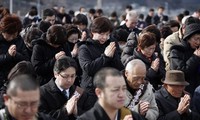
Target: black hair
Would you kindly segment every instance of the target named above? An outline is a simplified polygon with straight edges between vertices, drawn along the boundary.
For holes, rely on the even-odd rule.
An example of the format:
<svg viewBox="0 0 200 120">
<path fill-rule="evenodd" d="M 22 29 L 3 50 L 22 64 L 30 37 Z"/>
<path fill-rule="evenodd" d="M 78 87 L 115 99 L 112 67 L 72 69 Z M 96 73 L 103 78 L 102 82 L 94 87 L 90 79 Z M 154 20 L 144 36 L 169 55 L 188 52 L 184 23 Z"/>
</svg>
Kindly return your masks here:
<svg viewBox="0 0 200 120">
<path fill-rule="evenodd" d="M 104 89 L 106 87 L 105 82 L 106 84 L 106 78 L 109 76 L 117 76 L 122 77 L 123 75 L 120 71 L 114 68 L 108 67 L 104 67 L 106 68 L 103 68 L 96 73 L 94 77 L 93 83 L 96 88 Z"/>
<path fill-rule="evenodd" d="M 12 96 L 17 96 L 17 91 L 18 89 L 24 91 L 30 91 L 39 89 L 39 84 L 33 76 L 26 74 L 22 74 L 17 76 L 16 76 L 13 78 L 11 80 L 8 85 L 7 90 L 7 95 Z"/>
<path fill-rule="evenodd" d="M 63 56 L 65 57 L 62 57 L 55 62 L 54 67 L 54 72 L 59 73 L 65 70 L 70 67 L 72 67 L 76 69 L 77 72 L 78 67 L 76 61 L 72 58 L 67 56 Z"/>
</svg>

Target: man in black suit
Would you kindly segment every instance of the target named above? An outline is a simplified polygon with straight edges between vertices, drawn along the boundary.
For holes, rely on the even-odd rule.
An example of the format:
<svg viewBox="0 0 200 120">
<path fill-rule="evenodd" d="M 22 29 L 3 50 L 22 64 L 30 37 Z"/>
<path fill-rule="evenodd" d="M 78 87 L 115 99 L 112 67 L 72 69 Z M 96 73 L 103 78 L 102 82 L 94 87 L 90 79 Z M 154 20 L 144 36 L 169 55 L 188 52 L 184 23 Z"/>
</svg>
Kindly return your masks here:
<svg viewBox="0 0 200 120">
<path fill-rule="evenodd" d="M 123 76 L 119 71 L 113 68 L 104 68 L 97 72 L 97 73 L 94 78 L 94 82 L 95 88 L 96 86 L 95 92 L 98 98 L 98 101 L 91 110 L 88 111 L 78 118 L 78 120 L 119 120 L 123 119 L 126 120 L 131 119 L 138 120 L 142 120 L 141 115 L 140 117 L 137 113 L 130 111 L 130 110 L 123 107 L 124 105 L 125 100 L 126 96 L 126 89 L 127 89 L 124 77 Z"/>
<path fill-rule="evenodd" d="M 76 77 L 76 73 L 77 65 L 74 59 L 66 56 L 63 57 L 59 58 L 56 62 L 54 66 L 54 78 L 53 78 L 46 84 L 41 87 L 41 99 L 40 103 L 39 108 L 40 111 L 45 113 L 48 114 L 54 118 L 58 120 L 75 120 L 77 116 L 81 115 L 84 112 L 90 109 L 94 104 L 97 98 L 88 94 L 81 88 L 77 86 L 73 85 Z"/>
</svg>

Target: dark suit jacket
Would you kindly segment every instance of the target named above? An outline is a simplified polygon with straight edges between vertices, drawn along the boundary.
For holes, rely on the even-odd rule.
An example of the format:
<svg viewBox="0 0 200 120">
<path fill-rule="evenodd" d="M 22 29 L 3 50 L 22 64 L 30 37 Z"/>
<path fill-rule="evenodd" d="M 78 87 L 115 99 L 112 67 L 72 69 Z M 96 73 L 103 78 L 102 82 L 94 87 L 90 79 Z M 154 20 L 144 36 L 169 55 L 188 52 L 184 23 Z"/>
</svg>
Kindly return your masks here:
<svg viewBox="0 0 200 120">
<path fill-rule="evenodd" d="M 48 114 L 54 118 L 58 120 L 73 120 L 76 118 L 72 115 L 68 115 L 67 111 L 65 107 L 65 103 L 66 104 L 68 100 L 56 85 L 54 80 L 56 80 L 53 78 L 46 84 L 41 87 L 41 100 L 39 108 L 39 111 Z M 84 112 L 90 109 L 94 104 L 96 99 L 92 96 L 91 96 L 85 92 L 84 92 L 78 101 L 77 105 L 78 109 L 78 115 L 80 115 Z M 74 92 L 75 92 L 76 86 L 71 86 L 69 92 L 70 92 L 69 99 L 72 97 Z"/>
<path fill-rule="evenodd" d="M 109 116 L 107 114 L 104 110 L 99 104 L 98 102 L 97 102 L 92 109 L 91 109 L 79 117 L 77 120 L 110 120 Z M 141 116 L 138 114 L 134 112 L 132 112 L 133 119 L 136 120 L 143 120 Z M 120 109 L 118 112 L 117 120 L 120 120 Z"/>
<path fill-rule="evenodd" d="M 189 113 L 185 113 L 181 115 L 177 112 L 178 105 L 180 100 L 180 98 L 175 98 L 170 95 L 164 87 L 163 87 L 155 93 L 155 96 L 158 108 L 159 108 L 159 115 L 158 120 L 200 120 L 200 116 L 197 113 L 193 112 Z"/>
</svg>

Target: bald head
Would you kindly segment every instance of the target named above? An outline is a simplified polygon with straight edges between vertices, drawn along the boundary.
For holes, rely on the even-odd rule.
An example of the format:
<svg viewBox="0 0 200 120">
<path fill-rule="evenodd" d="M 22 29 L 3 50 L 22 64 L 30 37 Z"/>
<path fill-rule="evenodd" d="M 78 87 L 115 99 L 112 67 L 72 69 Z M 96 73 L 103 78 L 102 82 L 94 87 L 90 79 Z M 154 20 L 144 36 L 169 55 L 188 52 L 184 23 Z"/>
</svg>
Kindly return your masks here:
<svg viewBox="0 0 200 120">
<path fill-rule="evenodd" d="M 136 70 L 139 68 L 145 70 L 146 72 L 146 67 L 144 63 L 140 60 L 139 59 L 136 59 L 132 60 L 129 62 L 128 63 L 126 66 L 125 70 L 127 71 L 131 71 Z"/>
</svg>

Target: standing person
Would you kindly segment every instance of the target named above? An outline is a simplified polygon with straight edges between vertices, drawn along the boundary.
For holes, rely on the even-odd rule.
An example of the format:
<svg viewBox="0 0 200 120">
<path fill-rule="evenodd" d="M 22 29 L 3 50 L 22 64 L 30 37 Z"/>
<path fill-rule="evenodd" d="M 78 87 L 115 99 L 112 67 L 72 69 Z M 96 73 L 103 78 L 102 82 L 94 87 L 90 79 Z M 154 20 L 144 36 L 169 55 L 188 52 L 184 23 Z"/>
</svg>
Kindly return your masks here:
<svg viewBox="0 0 200 120">
<path fill-rule="evenodd" d="M 39 85 L 36 81 L 35 79 L 28 75 L 18 75 L 20 76 L 16 76 L 10 81 L 6 94 L 4 95 L 4 99 L 6 107 L 6 108 L 0 110 L 0 119 L 3 120 L 53 120 L 53 119 L 46 115 L 38 112 L 38 108 L 40 97 Z"/>
<path fill-rule="evenodd" d="M 20 17 L 18 17 L 14 15 L 10 15 L 5 17 L 1 20 L 0 29 L 1 34 L 0 35 L 0 87 L 4 84 L 4 80 L 6 80 L 9 72 L 18 62 L 25 60 L 29 60 L 29 56 L 25 45 L 23 40 L 19 34 L 22 28 L 22 24 L 19 18 Z"/>
<path fill-rule="evenodd" d="M 138 59 L 134 59 L 128 63 L 125 69 L 125 74 L 127 85 L 127 98 L 125 103 L 125 107 L 129 108 L 129 109 L 138 113 L 142 116 L 147 120 L 156 120 L 159 114 L 158 108 L 155 100 L 155 96 L 153 91 L 154 89 L 152 85 L 147 81 L 145 80 L 146 72 L 146 67 L 144 63 L 140 60 Z"/>
<path fill-rule="evenodd" d="M 96 86 L 95 92 L 98 98 L 98 100 L 94 106 L 94 107 L 79 117 L 78 120 L 142 120 L 141 116 L 134 112 L 132 112 L 124 107 L 123 108 L 126 97 L 126 84 L 123 76 L 121 72 L 113 68 L 104 68 L 97 72 L 97 73 L 94 78 L 94 82 L 95 88 Z"/>
<path fill-rule="evenodd" d="M 91 96 L 87 93 L 81 88 L 77 86 L 73 85 L 76 77 L 77 66 L 76 62 L 72 58 L 65 56 L 57 60 L 54 66 L 54 77 L 46 84 L 41 87 L 41 98 L 39 108 L 40 111 L 45 113 L 48 114 L 54 118 L 58 120 L 75 120 L 77 116 L 78 116 L 90 109 L 94 104 L 96 100 L 96 98 Z"/>
<path fill-rule="evenodd" d="M 165 8 L 162 6 L 158 7 L 158 9 L 157 13 L 154 17 L 153 20 L 155 25 L 158 25 L 160 23 L 167 22 L 168 20 L 168 16 L 163 14 L 165 13 L 164 12 Z"/>
<path fill-rule="evenodd" d="M 66 35 L 67 36 L 66 30 L 64 27 L 57 25 L 52 25 L 48 30 L 46 34 L 43 34 L 41 38 L 34 42 L 33 50 L 32 54 L 31 61 L 38 76 L 40 81 L 41 86 L 42 85 L 48 82 L 53 76 L 53 68 L 55 61 L 61 57 L 66 55 L 71 57 L 71 54 L 68 46 L 66 43 L 67 39 Z"/>
<path fill-rule="evenodd" d="M 146 15 L 145 21 L 147 25 L 148 26 L 153 24 L 154 10 L 152 7 L 151 10 L 150 8 L 147 16 Z"/>
<path fill-rule="evenodd" d="M 198 114 L 194 112 L 189 109 L 190 105 L 190 99 L 191 101 L 190 95 L 186 92 L 184 91 L 185 87 L 185 86 L 189 85 L 189 83 L 185 81 L 184 73 L 182 71 L 176 70 L 170 70 L 168 71 L 167 71 L 165 79 L 163 82 L 164 84 L 160 90 L 159 90 L 155 93 L 156 99 L 157 104 L 159 109 L 159 116 L 157 120 L 199 120 L 200 118 L 199 114 Z"/>
<path fill-rule="evenodd" d="M 83 44 L 79 47 L 78 56 L 79 62 L 81 66 L 83 73 L 81 83 L 81 87 L 89 91 L 94 93 L 93 78 L 95 73 L 104 67 L 113 67 L 119 70 L 125 69 L 124 68 L 124 67 L 120 60 L 120 57 L 117 50 L 117 44 L 116 42 L 112 42 L 109 40 L 108 40 L 113 27 L 112 28 L 112 24 L 108 18 L 104 17 L 98 17 L 100 18 L 96 18 L 91 25 L 91 30 L 93 37 L 82 43 Z"/>
</svg>

